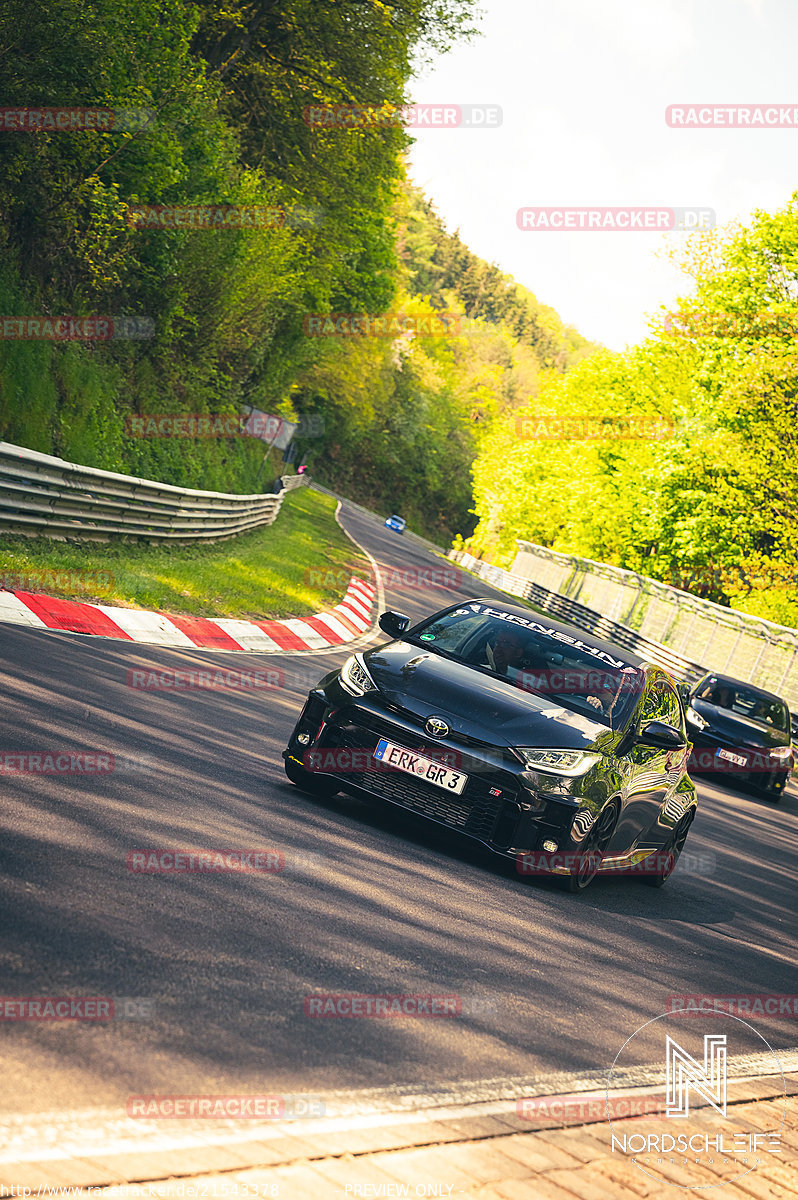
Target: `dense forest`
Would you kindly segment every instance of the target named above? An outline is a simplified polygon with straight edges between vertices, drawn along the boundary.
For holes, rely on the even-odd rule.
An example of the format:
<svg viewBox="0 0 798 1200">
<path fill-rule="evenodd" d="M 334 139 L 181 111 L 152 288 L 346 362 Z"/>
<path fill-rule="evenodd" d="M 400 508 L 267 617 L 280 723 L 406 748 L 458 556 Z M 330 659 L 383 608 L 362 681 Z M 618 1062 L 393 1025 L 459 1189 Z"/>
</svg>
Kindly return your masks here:
<svg viewBox="0 0 798 1200">
<path fill-rule="evenodd" d="M 0 339 L 0 438 L 75 461 L 189 486 L 248 492 L 266 489 L 282 464 L 254 438 L 132 437 L 131 416 L 154 414 L 240 414 L 249 406 L 301 422 L 295 446 L 319 481 L 377 509 L 399 509 L 418 531 L 508 564 L 518 536 L 624 566 L 789 624 L 798 621 L 798 469 L 796 462 L 798 279 L 798 197 L 777 214 L 758 213 L 749 227 L 695 234 L 679 252 L 690 283 L 676 313 L 660 313 L 644 343 L 621 355 L 590 344 L 520 284 L 473 254 L 406 177 L 409 135 L 399 120 L 364 120 L 349 127 L 307 120 L 308 106 L 358 105 L 361 112 L 394 113 L 405 102 L 416 65 L 475 34 L 475 0 L 234 0 L 221 8 L 202 0 L 51 0 L 36 6 L 9 0 L 0 8 L 0 76 L 7 101 L 0 137 L 0 314 L 133 317 L 147 336 L 65 340 Z M 41 111 L 89 106 L 113 116 L 53 129 Z M 392 314 L 392 336 L 351 332 L 360 316 Z M 344 315 L 336 336 L 310 336 L 318 314 Z M 190 208 L 217 215 L 211 227 L 196 227 L 173 216 Z M 39 128 L 21 126 L 25 109 L 38 111 Z M 444 334 L 425 336 L 436 313 Z M 633 425 L 659 435 L 623 437 Z M 171 224 L 141 217 L 171 211 Z M 269 218 L 230 222 L 232 212 Z M 573 434 L 592 420 L 589 437 Z"/>
<path fill-rule="evenodd" d="M 474 529 L 470 468 L 487 426 L 498 412 L 528 395 L 541 368 L 562 372 L 589 347 L 535 298 L 470 253 L 404 178 L 408 134 L 399 122 L 379 122 L 357 128 L 316 127 L 304 118 L 309 107 L 355 102 L 384 112 L 404 103 L 412 66 L 473 33 L 473 0 L 306 0 L 237 2 L 225 6 L 160 0 L 50 0 L 35 7 L 9 0 L 0 11 L 0 91 L 21 109 L 100 108 L 114 115 L 61 129 L 7 119 L 0 141 L 0 312 L 9 315 L 140 317 L 153 336 L 86 340 L 0 340 L 0 438 L 79 462 L 191 486 L 250 492 L 268 487 L 281 462 L 276 450 L 263 471 L 264 445 L 249 437 L 202 439 L 131 436 L 132 414 L 237 414 L 247 406 L 301 420 L 297 448 L 319 480 L 367 504 L 401 509 L 415 527 L 444 540 Z M 434 308 L 473 319 L 467 336 L 313 337 L 306 334 L 312 313 L 429 314 Z M 214 210 L 216 223 L 204 228 L 185 220 L 189 206 Z M 230 223 L 229 212 L 272 214 L 272 220 Z"/>
</svg>

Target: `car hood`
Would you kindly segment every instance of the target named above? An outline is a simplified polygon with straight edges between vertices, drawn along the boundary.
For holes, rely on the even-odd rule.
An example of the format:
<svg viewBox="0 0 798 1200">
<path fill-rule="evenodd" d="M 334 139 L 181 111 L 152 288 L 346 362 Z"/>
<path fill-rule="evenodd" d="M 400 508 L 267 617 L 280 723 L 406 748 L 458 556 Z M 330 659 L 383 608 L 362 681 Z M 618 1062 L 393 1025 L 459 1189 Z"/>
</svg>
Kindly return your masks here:
<svg viewBox="0 0 798 1200">
<path fill-rule="evenodd" d="M 709 724 L 708 728 L 702 731 L 705 736 L 715 733 L 742 746 L 772 748 L 790 744 L 790 733 L 768 727 L 737 714 L 731 713 L 704 700 L 692 699 L 691 705 Z"/>
<path fill-rule="evenodd" d="M 435 714 L 447 721 L 453 732 L 492 745 L 587 749 L 602 735 L 605 742 L 610 731 L 608 727 L 561 706 L 555 701 L 519 689 L 509 683 L 405 642 L 398 641 L 365 653 L 364 660 L 373 679 L 387 703 L 412 717 L 424 719 Z"/>
</svg>

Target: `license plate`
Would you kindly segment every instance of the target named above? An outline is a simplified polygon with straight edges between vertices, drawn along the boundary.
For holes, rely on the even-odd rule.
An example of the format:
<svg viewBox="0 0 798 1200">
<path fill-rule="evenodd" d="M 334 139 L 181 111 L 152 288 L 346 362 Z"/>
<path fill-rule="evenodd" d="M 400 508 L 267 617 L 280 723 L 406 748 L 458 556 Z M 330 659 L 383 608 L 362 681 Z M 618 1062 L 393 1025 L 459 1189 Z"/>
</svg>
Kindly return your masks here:
<svg viewBox="0 0 798 1200">
<path fill-rule="evenodd" d="M 461 794 L 468 780 L 468 776 L 445 767 L 440 763 L 425 757 L 382 739 L 375 748 L 374 757 L 386 765 L 425 780 L 443 789 L 457 794 Z"/>
<path fill-rule="evenodd" d="M 736 765 L 743 767 L 747 765 L 747 761 L 746 757 L 732 752 L 725 749 L 717 749 L 717 756 L 733 763 Z"/>
</svg>

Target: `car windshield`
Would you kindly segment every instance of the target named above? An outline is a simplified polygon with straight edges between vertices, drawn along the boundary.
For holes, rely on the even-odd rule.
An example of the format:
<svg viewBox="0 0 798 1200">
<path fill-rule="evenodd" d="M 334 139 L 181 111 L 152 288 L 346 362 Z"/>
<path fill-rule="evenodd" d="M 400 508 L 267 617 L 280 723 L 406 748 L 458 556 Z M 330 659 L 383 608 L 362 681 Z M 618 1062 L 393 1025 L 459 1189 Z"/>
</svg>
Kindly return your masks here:
<svg viewBox="0 0 798 1200">
<path fill-rule="evenodd" d="M 786 706 L 783 702 L 753 690 L 745 686 L 713 677 L 706 681 L 696 694 L 698 698 L 722 709 L 769 727 L 785 732 L 789 730 L 789 714 Z"/>
<path fill-rule="evenodd" d="M 597 722 L 612 727 L 620 725 L 643 687 L 644 672 L 610 653 L 573 636 L 550 627 L 544 618 L 523 617 L 480 603 L 472 602 L 417 627 L 407 639 L 489 675 L 502 677 L 515 687 L 551 699 L 556 705 L 588 716 Z"/>
</svg>

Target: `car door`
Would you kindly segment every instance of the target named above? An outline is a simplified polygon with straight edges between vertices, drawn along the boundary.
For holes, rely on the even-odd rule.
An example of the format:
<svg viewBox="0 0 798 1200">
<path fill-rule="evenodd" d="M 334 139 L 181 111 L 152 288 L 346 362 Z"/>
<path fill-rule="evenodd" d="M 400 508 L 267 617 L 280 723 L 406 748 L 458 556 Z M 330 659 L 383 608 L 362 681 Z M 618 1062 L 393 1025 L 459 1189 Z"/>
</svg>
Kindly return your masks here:
<svg viewBox="0 0 798 1200">
<path fill-rule="evenodd" d="M 627 785 L 620 817 L 607 852 L 609 856 L 623 855 L 636 847 L 657 848 L 665 842 L 670 831 L 670 823 L 661 820 L 662 811 L 684 771 L 686 749 L 663 749 L 635 743 L 625 753 Z M 673 726 L 684 734 L 683 720 L 678 695 L 664 677 L 656 676 L 650 680 L 642 701 L 635 727 L 638 732 L 650 721 L 661 721 Z"/>
</svg>

